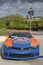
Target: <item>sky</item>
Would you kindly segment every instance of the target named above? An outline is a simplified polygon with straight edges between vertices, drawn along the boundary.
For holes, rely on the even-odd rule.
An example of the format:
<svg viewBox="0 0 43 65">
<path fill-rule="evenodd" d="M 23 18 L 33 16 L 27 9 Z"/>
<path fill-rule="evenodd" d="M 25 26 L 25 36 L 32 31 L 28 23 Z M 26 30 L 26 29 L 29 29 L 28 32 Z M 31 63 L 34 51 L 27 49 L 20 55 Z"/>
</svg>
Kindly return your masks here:
<svg viewBox="0 0 43 65">
<path fill-rule="evenodd" d="M 34 11 L 34 16 L 43 16 L 43 0 L 0 0 L 0 17 L 8 16 L 9 15 L 13 15 L 17 13 L 21 14 L 22 16 L 26 17 L 28 13 L 30 7 L 32 6 L 32 7 Z"/>
</svg>

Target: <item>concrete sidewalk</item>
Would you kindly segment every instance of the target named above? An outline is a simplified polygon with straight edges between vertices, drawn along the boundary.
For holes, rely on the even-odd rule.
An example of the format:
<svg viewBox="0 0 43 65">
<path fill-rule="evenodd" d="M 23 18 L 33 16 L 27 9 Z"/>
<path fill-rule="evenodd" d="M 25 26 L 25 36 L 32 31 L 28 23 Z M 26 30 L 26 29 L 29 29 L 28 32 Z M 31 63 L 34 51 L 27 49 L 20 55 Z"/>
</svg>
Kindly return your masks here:
<svg viewBox="0 0 43 65">
<path fill-rule="evenodd" d="M 7 37 L 5 36 L 0 36 L 0 42 L 4 42 Z"/>
<path fill-rule="evenodd" d="M 30 32 L 34 35 L 43 35 L 43 31 L 32 31 Z"/>
</svg>

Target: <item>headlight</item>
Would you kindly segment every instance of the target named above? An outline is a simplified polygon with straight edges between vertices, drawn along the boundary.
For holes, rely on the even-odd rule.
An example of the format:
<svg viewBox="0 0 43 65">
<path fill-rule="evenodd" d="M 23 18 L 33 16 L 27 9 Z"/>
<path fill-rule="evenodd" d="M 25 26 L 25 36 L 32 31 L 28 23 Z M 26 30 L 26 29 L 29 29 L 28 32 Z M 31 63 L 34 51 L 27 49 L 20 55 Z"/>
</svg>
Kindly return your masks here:
<svg viewBox="0 0 43 65">
<path fill-rule="evenodd" d="M 38 45 L 38 41 L 36 39 L 32 38 L 30 39 L 31 45 L 31 47 L 37 47 Z"/>
<path fill-rule="evenodd" d="M 4 43 L 4 45 L 8 47 L 8 46 L 12 46 L 12 39 L 11 38 L 7 38 Z"/>
</svg>

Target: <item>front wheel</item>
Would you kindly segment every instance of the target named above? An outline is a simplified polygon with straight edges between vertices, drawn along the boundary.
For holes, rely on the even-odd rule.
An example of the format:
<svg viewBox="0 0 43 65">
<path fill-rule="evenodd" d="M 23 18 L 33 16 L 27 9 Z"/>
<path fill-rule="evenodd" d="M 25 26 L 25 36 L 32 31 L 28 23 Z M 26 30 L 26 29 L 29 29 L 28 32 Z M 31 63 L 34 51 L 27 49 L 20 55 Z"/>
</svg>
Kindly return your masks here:
<svg viewBox="0 0 43 65">
<path fill-rule="evenodd" d="M 2 46 L 1 49 L 1 57 L 4 58 L 4 46 Z"/>
</svg>

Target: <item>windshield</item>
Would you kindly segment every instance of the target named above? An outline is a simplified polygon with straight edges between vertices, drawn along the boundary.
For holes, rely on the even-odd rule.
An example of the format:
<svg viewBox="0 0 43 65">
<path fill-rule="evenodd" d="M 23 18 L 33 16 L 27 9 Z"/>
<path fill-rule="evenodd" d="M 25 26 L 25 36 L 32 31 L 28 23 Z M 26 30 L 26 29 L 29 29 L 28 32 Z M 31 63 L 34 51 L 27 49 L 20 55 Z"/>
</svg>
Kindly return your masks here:
<svg viewBox="0 0 43 65">
<path fill-rule="evenodd" d="M 28 32 L 14 32 L 16 33 L 11 33 L 13 34 L 9 35 L 9 38 L 20 37 L 32 38 L 32 35 Z"/>
</svg>

